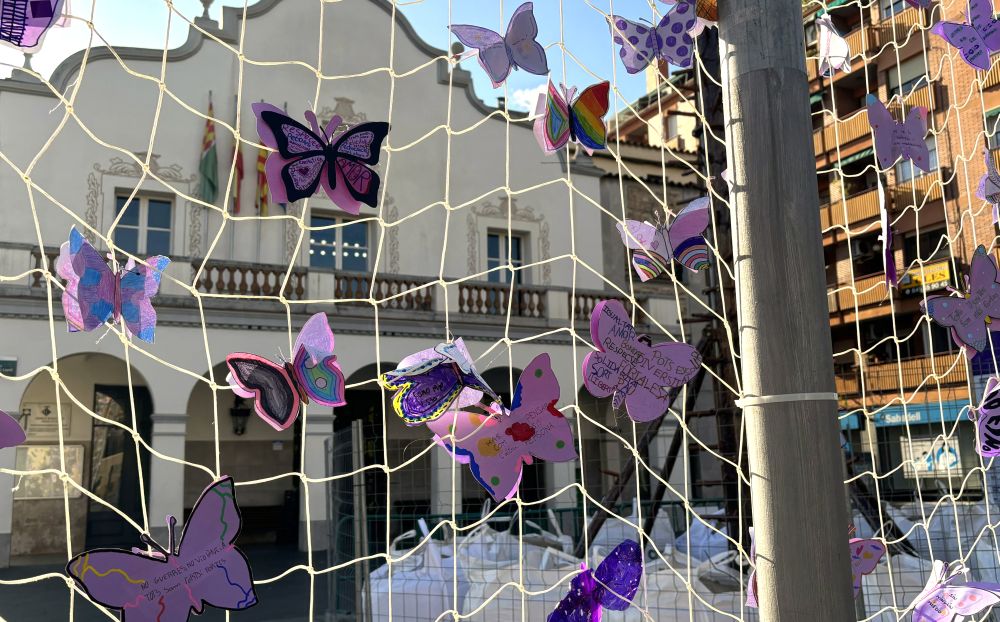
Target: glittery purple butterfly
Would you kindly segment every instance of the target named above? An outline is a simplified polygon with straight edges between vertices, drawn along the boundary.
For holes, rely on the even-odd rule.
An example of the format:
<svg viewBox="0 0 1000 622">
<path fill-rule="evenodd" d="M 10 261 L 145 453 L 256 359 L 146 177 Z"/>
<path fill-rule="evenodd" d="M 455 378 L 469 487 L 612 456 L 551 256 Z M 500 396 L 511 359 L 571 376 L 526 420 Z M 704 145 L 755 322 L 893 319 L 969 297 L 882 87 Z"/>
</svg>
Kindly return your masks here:
<svg viewBox="0 0 1000 622">
<path fill-rule="evenodd" d="M 154 342 L 157 315 L 150 300 L 158 291 L 162 272 L 170 262 L 169 258 L 162 256 L 147 257 L 146 265 L 137 265 L 131 260 L 121 269 L 116 272 L 111 269 L 107 262 L 73 226 L 70 232 L 69 241 L 63 244 L 56 262 L 56 272 L 67 281 L 62 297 L 62 304 L 70 332 L 91 331 L 108 321 L 116 322 L 120 319 L 128 333 L 148 342 Z"/>
<path fill-rule="evenodd" d="M 926 303 L 926 311 L 938 324 L 951 329 L 951 334 L 956 346 L 965 348 L 969 360 L 978 352 L 983 352 L 988 346 L 990 341 L 989 332 L 994 329 L 990 319 L 1000 319 L 1000 283 L 997 282 L 998 270 L 994 259 L 988 255 L 984 246 L 980 245 L 976 250 L 971 263 L 971 273 L 966 279 L 968 292 L 966 296 L 952 296 L 946 295 L 928 296 Z M 925 303 L 921 301 L 920 304 L 923 309 Z"/>
<path fill-rule="evenodd" d="M 962 562 L 955 562 L 949 565 L 939 560 L 935 560 L 932 568 L 931 575 L 924 589 L 914 601 L 913 622 L 950 622 L 964 620 L 1000 603 L 1000 585 L 986 582 L 965 582 L 960 579 L 969 571 Z"/>
<path fill-rule="evenodd" d="M 694 40 L 689 33 L 698 23 L 693 6 L 686 2 L 681 2 L 666 12 L 656 27 L 629 20 L 617 15 L 611 15 L 610 22 L 614 43 L 621 46 L 619 53 L 626 71 L 631 74 L 637 73 L 643 70 L 658 57 L 674 65 L 684 68 L 691 65 L 694 48 Z"/>
<path fill-rule="evenodd" d="M 977 429 L 977 452 L 986 459 L 1000 456 L 1000 380 L 994 376 L 989 378 L 980 406 L 969 413 L 970 417 L 975 420 Z"/>
<path fill-rule="evenodd" d="M 548 617 L 546 622 L 601 622 L 603 609 L 615 611 L 625 611 L 630 607 L 638 589 L 643 569 L 642 553 L 638 543 L 632 540 L 623 540 L 598 566 L 596 572 L 582 565 L 583 571 L 571 580 L 570 590 Z"/>
<path fill-rule="evenodd" d="M 941 20 L 931 28 L 931 32 L 942 37 L 959 50 L 963 59 L 972 67 L 986 71 L 990 69 L 990 55 L 1000 50 L 1000 20 L 995 19 L 992 0 L 968 0 L 968 14 L 969 24 L 963 24 Z"/>
<path fill-rule="evenodd" d="M 540 354 L 522 372 L 515 388 L 510 412 L 497 412 L 490 416 L 464 411 L 453 411 L 438 419 L 427 423 L 427 427 L 435 434 L 435 440 L 449 451 L 459 463 L 470 465 L 470 471 L 477 480 L 498 502 L 516 495 L 524 464 L 531 464 L 534 457 L 553 462 L 567 462 L 577 458 L 572 431 L 569 423 L 556 407 L 560 394 L 559 383 L 552 369 L 549 354 Z"/>
<path fill-rule="evenodd" d="M 254 400 L 255 412 L 266 422 L 278 431 L 289 428 L 298 416 L 302 401 L 308 403 L 310 398 L 321 405 L 335 407 L 346 404 L 344 391 L 345 381 L 334 351 L 334 336 L 325 313 L 321 312 L 312 316 L 304 325 L 294 343 L 291 361 L 278 364 L 258 355 L 246 353 L 232 353 L 225 358 L 230 371 L 227 380 L 236 395 Z"/>
<path fill-rule="evenodd" d="M 41 38 L 60 16 L 63 0 L 0 0 L 0 40 L 8 42 L 20 48 L 32 48 L 38 45 Z"/>
<path fill-rule="evenodd" d="M 603 300 L 594 307 L 591 320 L 591 338 L 599 351 L 588 353 L 583 362 L 584 385 L 592 395 L 599 398 L 613 396 L 612 405 L 617 409 L 624 403 L 630 418 L 637 422 L 648 422 L 662 416 L 668 408 L 668 389 L 679 387 L 691 380 L 697 373 L 703 359 L 697 349 L 685 343 L 674 342 L 651 345 L 637 335 L 623 304 L 616 300 Z"/>
<path fill-rule="evenodd" d="M 904 123 L 897 123 L 882 102 L 869 93 L 866 105 L 870 124 L 875 133 L 875 149 L 880 165 L 885 169 L 891 167 L 901 156 L 905 159 L 910 159 L 919 168 L 925 172 L 930 172 L 930 152 L 925 140 L 927 129 L 927 117 L 928 111 L 926 107 L 911 107 Z"/>
<path fill-rule="evenodd" d="M 526 2 L 516 9 L 511 19 L 505 36 L 483 27 L 461 24 L 452 25 L 450 29 L 462 44 L 477 51 L 479 62 L 490 78 L 494 87 L 498 87 L 506 80 L 512 69 L 520 68 L 534 75 L 545 75 L 549 73 L 545 50 L 535 39 L 538 33 L 537 23 L 533 14 L 533 2 Z"/>
<path fill-rule="evenodd" d="M 208 487 L 197 501 L 175 549 L 175 518 L 169 517 L 169 542 L 166 550 L 143 533 L 141 540 L 156 551 L 103 549 L 88 551 L 71 559 L 65 570 L 94 602 L 122 612 L 122 622 L 185 622 L 192 611 L 201 615 L 206 605 L 229 610 L 244 610 L 257 603 L 250 566 L 247 557 L 233 544 L 241 530 L 241 514 L 236 501 L 232 477 L 226 477 Z"/>
<path fill-rule="evenodd" d="M 382 143 L 390 130 L 387 122 L 365 122 L 351 127 L 339 135 L 334 134 L 343 119 L 335 115 L 322 131 L 314 112 L 306 111 L 305 116 L 311 125 L 311 129 L 290 118 L 280 108 L 261 102 L 250 106 L 257 117 L 257 130 L 262 143 L 277 151 L 267 156 L 265 171 L 273 201 L 277 203 L 287 203 L 310 197 L 322 186 L 330 200 L 344 211 L 354 215 L 360 214 L 361 202 L 373 207 L 377 206 L 380 177 L 371 167 L 377 165 Z"/>
<path fill-rule="evenodd" d="M 23 443 L 26 439 L 25 433 L 16 419 L 4 411 L 0 411 L 0 449 L 14 447 Z"/>
</svg>

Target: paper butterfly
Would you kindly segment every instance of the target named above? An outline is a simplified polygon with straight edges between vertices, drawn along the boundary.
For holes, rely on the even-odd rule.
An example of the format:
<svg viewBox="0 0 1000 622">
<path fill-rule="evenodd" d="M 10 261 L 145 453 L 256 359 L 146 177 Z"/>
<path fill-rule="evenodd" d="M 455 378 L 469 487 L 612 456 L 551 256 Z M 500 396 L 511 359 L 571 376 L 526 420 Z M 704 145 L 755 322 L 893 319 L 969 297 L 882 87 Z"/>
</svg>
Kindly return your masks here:
<svg viewBox="0 0 1000 622">
<path fill-rule="evenodd" d="M 533 2 L 526 2 L 518 7 L 511 18 L 505 36 L 483 27 L 460 24 L 452 25 L 450 29 L 464 46 L 477 50 L 479 62 L 491 80 L 495 89 L 505 81 L 512 69 L 520 68 L 534 75 L 545 75 L 549 73 L 545 50 L 535 39 L 538 33 L 538 27 L 533 14 Z"/>
<path fill-rule="evenodd" d="M 884 272 L 887 284 L 892 287 L 896 286 L 898 282 L 898 278 L 892 244 L 891 217 L 885 201 L 885 192 L 879 176 L 877 185 L 881 230 L 880 238 L 883 246 L 883 256 Z"/>
<path fill-rule="evenodd" d="M 679 387 L 694 378 L 701 366 L 702 358 L 697 349 L 685 343 L 676 342 L 648 345 L 647 339 L 638 337 L 622 303 L 617 300 L 603 300 L 594 307 L 591 319 L 591 339 L 599 351 L 588 353 L 583 362 L 584 385 L 595 398 L 613 397 L 612 404 L 616 410 L 624 402 L 630 418 L 637 422 L 652 421 L 663 415 L 668 407 L 669 389 Z"/>
<path fill-rule="evenodd" d="M 667 11 L 657 26 L 653 27 L 615 15 L 610 16 L 610 23 L 613 36 L 613 42 L 621 46 L 619 55 L 627 72 L 633 74 L 640 72 L 656 59 L 662 59 L 673 65 L 683 68 L 691 65 L 694 48 L 694 38 L 688 33 L 696 27 L 697 19 L 693 6 L 687 2 L 680 2 L 672 9 Z"/>
<path fill-rule="evenodd" d="M 394 409 L 408 426 L 437 419 L 454 403 L 460 408 L 476 404 L 486 394 L 496 402 L 501 401 L 475 368 L 470 355 L 462 339 L 458 338 L 453 343 L 442 343 L 431 349 L 427 349 L 404 358 L 395 370 L 382 375 L 382 380 L 387 389 L 396 391 L 393 400 Z"/>
<path fill-rule="evenodd" d="M 247 557 L 233 544 L 241 530 L 241 514 L 236 501 L 232 477 L 225 477 L 207 488 L 196 503 L 175 549 L 175 518 L 168 517 L 169 544 L 166 550 L 143 533 L 142 540 L 156 551 L 104 549 L 88 551 L 70 560 L 65 569 L 92 601 L 122 612 L 122 622 L 181 622 L 188 619 L 191 612 L 201 615 L 206 605 L 229 610 L 247 609 L 257 603 L 250 566 Z"/>
<path fill-rule="evenodd" d="M 32 48 L 38 45 L 42 37 L 55 22 L 60 18 L 63 0 L 0 0 L 0 40 L 8 42 L 19 48 Z"/>
<path fill-rule="evenodd" d="M 279 364 L 254 354 L 234 353 L 227 356 L 226 361 L 230 371 L 227 379 L 235 394 L 245 398 L 254 398 L 255 413 L 277 430 L 285 430 L 295 422 L 302 402 L 308 404 L 311 399 L 321 405 L 333 407 L 345 405 L 344 390 L 345 381 L 334 351 L 334 336 L 325 313 L 314 314 L 305 324 L 294 343 L 292 361 Z"/>
<path fill-rule="evenodd" d="M 603 608 L 614 611 L 624 611 L 628 609 L 638 589 L 642 575 L 643 561 L 642 552 L 637 542 L 630 540 L 623 540 L 598 566 L 595 572 L 582 565 L 583 571 L 571 580 L 570 590 L 548 617 L 546 622 L 600 622 Z"/>
<path fill-rule="evenodd" d="M 994 224 L 1000 223 L 1000 174 L 993 159 L 991 150 L 988 147 L 984 149 L 986 172 L 981 178 L 976 193 L 977 197 L 992 204 L 992 215 Z"/>
<path fill-rule="evenodd" d="M 716 0 L 676 0 L 659 0 L 667 5 L 673 5 L 681 3 L 694 4 L 697 18 L 695 25 L 689 32 L 692 37 L 696 37 L 707 27 L 717 26 L 717 11 Z"/>
<path fill-rule="evenodd" d="M 14 447 L 23 443 L 26 439 L 25 433 L 16 419 L 4 411 L 0 411 L 0 449 Z"/>
<path fill-rule="evenodd" d="M 966 347 L 966 355 L 971 359 L 975 353 L 984 351 L 989 345 L 989 331 L 993 330 L 990 319 L 1000 319 L 1000 285 L 997 281 L 997 266 L 994 259 L 988 255 L 984 246 L 980 245 L 975 252 L 971 264 L 971 275 L 966 277 L 968 294 L 958 297 L 946 295 L 928 296 L 926 303 L 926 311 L 938 324 L 951 329 L 952 337 L 957 347 Z M 924 307 L 925 303 L 921 300 L 920 305 Z"/>
<path fill-rule="evenodd" d="M 986 582 L 963 582 L 960 578 L 969 571 L 961 562 L 955 562 L 949 565 L 935 559 L 928 582 L 923 590 L 914 601 L 913 622 L 959 622 L 984 611 L 1000 602 L 1000 585 Z"/>
<path fill-rule="evenodd" d="M 153 256 L 146 259 L 148 265 L 137 265 L 130 259 L 123 268 L 114 270 L 73 226 L 68 242 L 62 244 L 56 263 L 56 273 L 67 281 L 61 298 L 69 332 L 91 331 L 108 321 L 115 322 L 121 320 L 127 333 L 150 343 L 154 341 L 157 316 L 150 299 L 158 292 L 162 272 L 171 261 L 165 256 Z"/>
<path fill-rule="evenodd" d="M 872 573 L 876 568 L 878 563 L 887 550 L 881 541 L 870 539 L 853 538 L 849 540 L 851 560 L 853 593 L 856 598 L 861 589 L 863 576 Z M 750 577 L 747 590 L 746 607 L 758 608 L 756 571 L 752 570 Z M 755 548 L 753 527 L 750 531 L 751 543 L 751 561 L 755 562 Z"/>
<path fill-rule="evenodd" d="M 990 69 L 990 54 L 1000 50 L 1000 22 L 994 16 L 992 0 L 968 0 L 968 17 L 970 24 L 963 24 L 945 21 L 940 21 L 931 28 L 931 32 L 942 37 L 950 44 L 959 50 L 963 59 L 972 67 L 986 71 Z M 961 4 L 965 6 L 964 0 Z"/>
<path fill-rule="evenodd" d="M 556 407 L 560 394 L 558 381 L 551 368 L 549 354 L 541 354 L 534 359 L 521 374 L 514 391 L 510 411 L 488 416 L 462 411 L 453 411 L 427 425 L 436 435 L 435 440 L 449 451 L 458 462 L 469 465 L 473 475 L 497 502 L 513 497 L 517 491 L 524 464 L 531 464 L 534 457 L 552 462 L 568 462 L 577 458 L 572 431 L 568 422 Z"/>
<path fill-rule="evenodd" d="M 982 400 L 982 404 L 974 412 L 970 410 L 970 418 L 974 413 L 977 429 L 977 452 L 985 458 L 990 458 L 1000 456 L 1000 381 L 995 376 L 989 378 Z"/>
<path fill-rule="evenodd" d="M 573 99 L 576 90 L 561 86 L 561 92 L 549 81 L 547 94 L 540 94 L 536 107 L 537 117 L 534 122 L 534 132 L 539 145 L 547 155 L 553 153 L 564 147 L 569 141 L 576 141 L 590 154 L 593 150 L 606 148 L 606 129 L 603 117 L 609 110 L 609 82 L 605 81 L 584 89 L 578 98 Z"/>
<path fill-rule="evenodd" d="M 846 73 L 850 73 L 851 69 L 850 57 L 851 53 L 848 43 L 836 30 L 829 15 L 823 15 L 815 20 L 819 30 L 819 35 L 818 39 L 820 64 L 819 69 L 819 74 L 825 77 L 832 77 L 838 69 Z"/>
<path fill-rule="evenodd" d="M 896 122 L 883 104 L 874 95 L 868 94 L 867 99 L 867 109 L 869 121 L 875 135 L 875 149 L 879 162 L 884 169 L 891 167 L 900 156 L 911 160 L 917 167 L 926 172 L 930 171 L 930 154 L 924 138 L 927 130 L 926 120 L 928 111 L 926 107 L 914 107 L 910 109 L 905 122 L 901 124 Z"/>
<path fill-rule="evenodd" d="M 277 151 L 270 154 L 265 163 L 265 173 L 274 203 L 292 202 L 312 196 L 322 186 L 330 200 L 345 212 L 355 215 L 359 214 L 361 202 L 373 207 L 377 205 L 380 178 L 372 167 L 378 164 L 381 147 L 389 131 L 389 124 L 385 122 L 363 122 L 335 135 L 342 118 L 335 115 L 322 131 L 313 111 L 304 112 L 311 129 L 290 118 L 281 110 L 269 104 L 255 102 L 251 107 L 257 118 L 257 130 L 262 144 Z"/>
<path fill-rule="evenodd" d="M 629 219 L 616 225 L 625 246 L 633 251 L 632 264 L 641 281 L 645 282 L 670 271 L 670 256 L 690 270 L 698 271 L 709 267 L 709 249 L 703 234 L 710 222 L 710 199 L 706 197 L 694 200 L 678 213 L 669 226 L 658 226 Z"/>
</svg>

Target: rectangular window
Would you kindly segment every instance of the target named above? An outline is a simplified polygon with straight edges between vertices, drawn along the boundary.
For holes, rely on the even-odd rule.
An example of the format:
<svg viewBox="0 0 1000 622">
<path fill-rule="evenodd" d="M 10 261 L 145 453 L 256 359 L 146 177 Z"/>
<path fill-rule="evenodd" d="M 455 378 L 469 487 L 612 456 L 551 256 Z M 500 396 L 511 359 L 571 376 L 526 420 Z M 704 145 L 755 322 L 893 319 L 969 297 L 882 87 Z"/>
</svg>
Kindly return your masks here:
<svg viewBox="0 0 1000 622">
<path fill-rule="evenodd" d="M 310 266 L 356 272 L 367 272 L 369 251 L 368 228 L 366 222 L 354 222 L 341 218 L 319 215 L 313 215 L 310 220 L 311 225 L 309 244 Z"/>
<path fill-rule="evenodd" d="M 129 202 L 129 195 L 118 195 L 116 199 L 116 214 L 122 214 L 118 224 L 114 231 L 114 242 L 116 246 L 133 255 L 171 255 L 172 200 L 166 198 L 138 195 Z"/>
<path fill-rule="evenodd" d="M 526 235 L 515 233 L 509 236 L 504 232 L 489 232 L 487 238 L 487 268 L 491 270 L 509 264 L 516 269 L 522 267 L 525 261 L 524 250 L 526 243 Z M 488 273 L 488 281 L 495 282 L 510 283 L 511 271 L 502 269 Z M 517 270 L 514 274 L 515 283 L 519 284 L 523 283 L 523 271 Z"/>
<path fill-rule="evenodd" d="M 985 130 L 987 138 L 987 144 L 990 149 L 995 149 L 1000 148 L 1000 109 L 987 112 L 985 119 Z"/>
<path fill-rule="evenodd" d="M 905 0 L 880 0 L 881 15 L 883 19 L 888 19 L 892 17 L 892 15 L 900 13 L 908 6 Z"/>
<path fill-rule="evenodd" d="M 925 262 L 949 256 L 949 246 L 947 240 L 947 232 L 945 227 L 919 233 L 919 250 Z M 918 258 L 917 247 L 918 235 L 913 234 L 906 237 L 904 241 L 904 258 L 908 266 Z"/>
<path fill-rule="evenodd" d="M 923 55 L 916 55 L 887 70 L 888 97 L 897 96 L 905 97 L 918 88 L 928 83 Z"/>
<path fill-rule="evenodd" d="M 897 184 L 907 182 L 926 173 L 920 169 L 915 167 L 911 160 L 902 160 L 895 168 Z M 933 136 L 926 137 L 926 142 L 930 155 L 929 166 L 931 172 L 938 168 L 938 159 L 936 151 L 936 142 Z"/>
</svg>

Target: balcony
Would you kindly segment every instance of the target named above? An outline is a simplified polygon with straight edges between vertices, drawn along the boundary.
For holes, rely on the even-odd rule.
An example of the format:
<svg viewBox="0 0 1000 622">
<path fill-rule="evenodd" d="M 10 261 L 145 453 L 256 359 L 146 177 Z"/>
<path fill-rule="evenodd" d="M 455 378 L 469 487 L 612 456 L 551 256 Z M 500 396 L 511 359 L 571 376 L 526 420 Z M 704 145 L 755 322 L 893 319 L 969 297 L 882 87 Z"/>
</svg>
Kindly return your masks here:
<svg viewBox="0 0 1000 622">
<path fill-rule="evenodd" d="M 952 394 L 948 399 L 961 399 L 962 395 L 967 395 L 967 383 L 966 366 L 959 360 L 956 365 L 957 352 L 930 356 L 926 355 L 901 359 L 897 361 L 867 364 L 863 374 L 865 399 L 863 404 L 869 407 L 887 403 L 894 398 L 904 397 L 909 401 L 910 395 L 918 389 L 928 397 L 936 399 L 938 392 Z M 836 389 L 843 409 L 857 408 L 861 406 L 862 371 L 856 366 L 851 372 L 837 374 L 835 379 Z"/>
<path fill-rule="evenodd" d="M 936 171 L 932 171 L 905 182 L 897 184 L 889 191 L 895 208 L 900 209 L 910 205 L 920 206 L 932 201 L 943 199 L 943 186 Z"/>
<path fill-rule="evenodd" d="M 467 314 L 506 317 L 510 306 L 511 317 L 534 318 L 546 318 L 546 290 L 542 288 L 520 285 L 511 286 L 507 284 L 463 282 L 459 284 L 459 312 Z"/>
<path fill-rule="evenodd" d="M 925 24 L 924 11 L 916 8 L 910 7 L 898 13 L 892 18 L 884 18 L 878 23 L 871 27 L 871 35 L 870 44 L 871 48 L 881 49 L 894 42 L 902 46 L 912 32 L 919 32 L 920 27 Z"/>
<path fill-rule="evenodd" d="M 283 266 L 233 262 L 207 261 L 199 277 L 197 264 L 192 264 L 192 277 L 198 277 L 195 287 L 200 292 L 211 295 L 274 296 L 281 294 L 289 300 L 303 300 L 306 296 L 306 271 L 299 269 L 288 272 L 288 266 Z M 287 285 L 283 287 L 287 273 Z"/>
<path fill-rule="evenodd" d="M 840 311 L 853 312 L 855 308 L 855 302 L 858 309 L 879 304 L 887 300 L 888 291 L 885 281 L 885 277 L 882 273 L 854 280 L 854 292 L 846 285 L 837 294 L 837 305 Z"/>
<path fill-rule="evenodd" d="M 845 225 L 849 227 L 854 224 L 875 218 L 879 216 L 878 188 L 871 188 L 855 194 L 842 201 L 835 202 L 825 206 L 829 211 L 829 217 L 830 225 Z"/>
</svg>

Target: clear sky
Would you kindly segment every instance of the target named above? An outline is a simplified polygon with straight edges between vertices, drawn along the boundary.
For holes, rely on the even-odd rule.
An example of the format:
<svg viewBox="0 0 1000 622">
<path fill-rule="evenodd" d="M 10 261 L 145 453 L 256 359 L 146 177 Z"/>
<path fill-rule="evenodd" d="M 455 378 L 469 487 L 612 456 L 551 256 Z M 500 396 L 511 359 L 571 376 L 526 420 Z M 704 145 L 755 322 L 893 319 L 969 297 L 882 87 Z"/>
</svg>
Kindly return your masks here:
<svg viewBox="0 0 1000 622">
<path fill-rule="evenodd" d="M 645 79 L 642 74 L 628 75 L 618 60 L 616 46 L 612 44 L 604 14 L 614 12 L 633 19 L 655 20 L 669 6 L 649 0 L 535 0 L 534 11 L 540 30 L 538 40 L 547 50 L 552 79 L 581 87 L 606 79 L 611 80 L 623 99 L 633 101 L 645 93 Z M 90 19 L 92 10 L 96 33 L 112 45 L 157 48 L 178 46 L 186 39 L 188 25 L 175 14 L 170 21 L 164 0 L 67 0 L 72 15 Z M 397 5 L 425 41 L 440 49 L 447 49 L 454 39 L 447 27 L 449 23 L 469 23 L 503 32 L 511 15 L 520 4 L 519 0 L 401 0 Z M 474 76 L 476 93 L 490 105 L 500 96 L 508 97 L 511 107 L 526 109 L 536 100 L 534 94 L 545 85 L 546 78 L 515 70 L 502 88 L 494 89 L 475 58 L 468 58 L 461 63 Z M 90 30 L 78 20 L 70 20 L 69 26 L 50 30 L 32 61 L 33 68 L 47 75 L 67 56 L 86 47 L 90 38 Z M 201 0 L 173 0 L 174 8 L 191 20 L 203 13 Z M 24 60 L 21 52 L 0 45 L 0 62 L 20 66 Z M 218 20 L 222 6 L 243 6 L 243 0 L 215 0 L 209 14 Z M 348 5 L 368 0 L 333 0 Z M 321 0 L 283 0 L 287 2 L 316 2 Z M 0 67 L 0 75 L 9 75 L 10 69 Z M 612 106 L 620 109 L 625 102 L 620 100 Z M 103 42 L 95 37 L 94 46 Z"/>
</svg>

